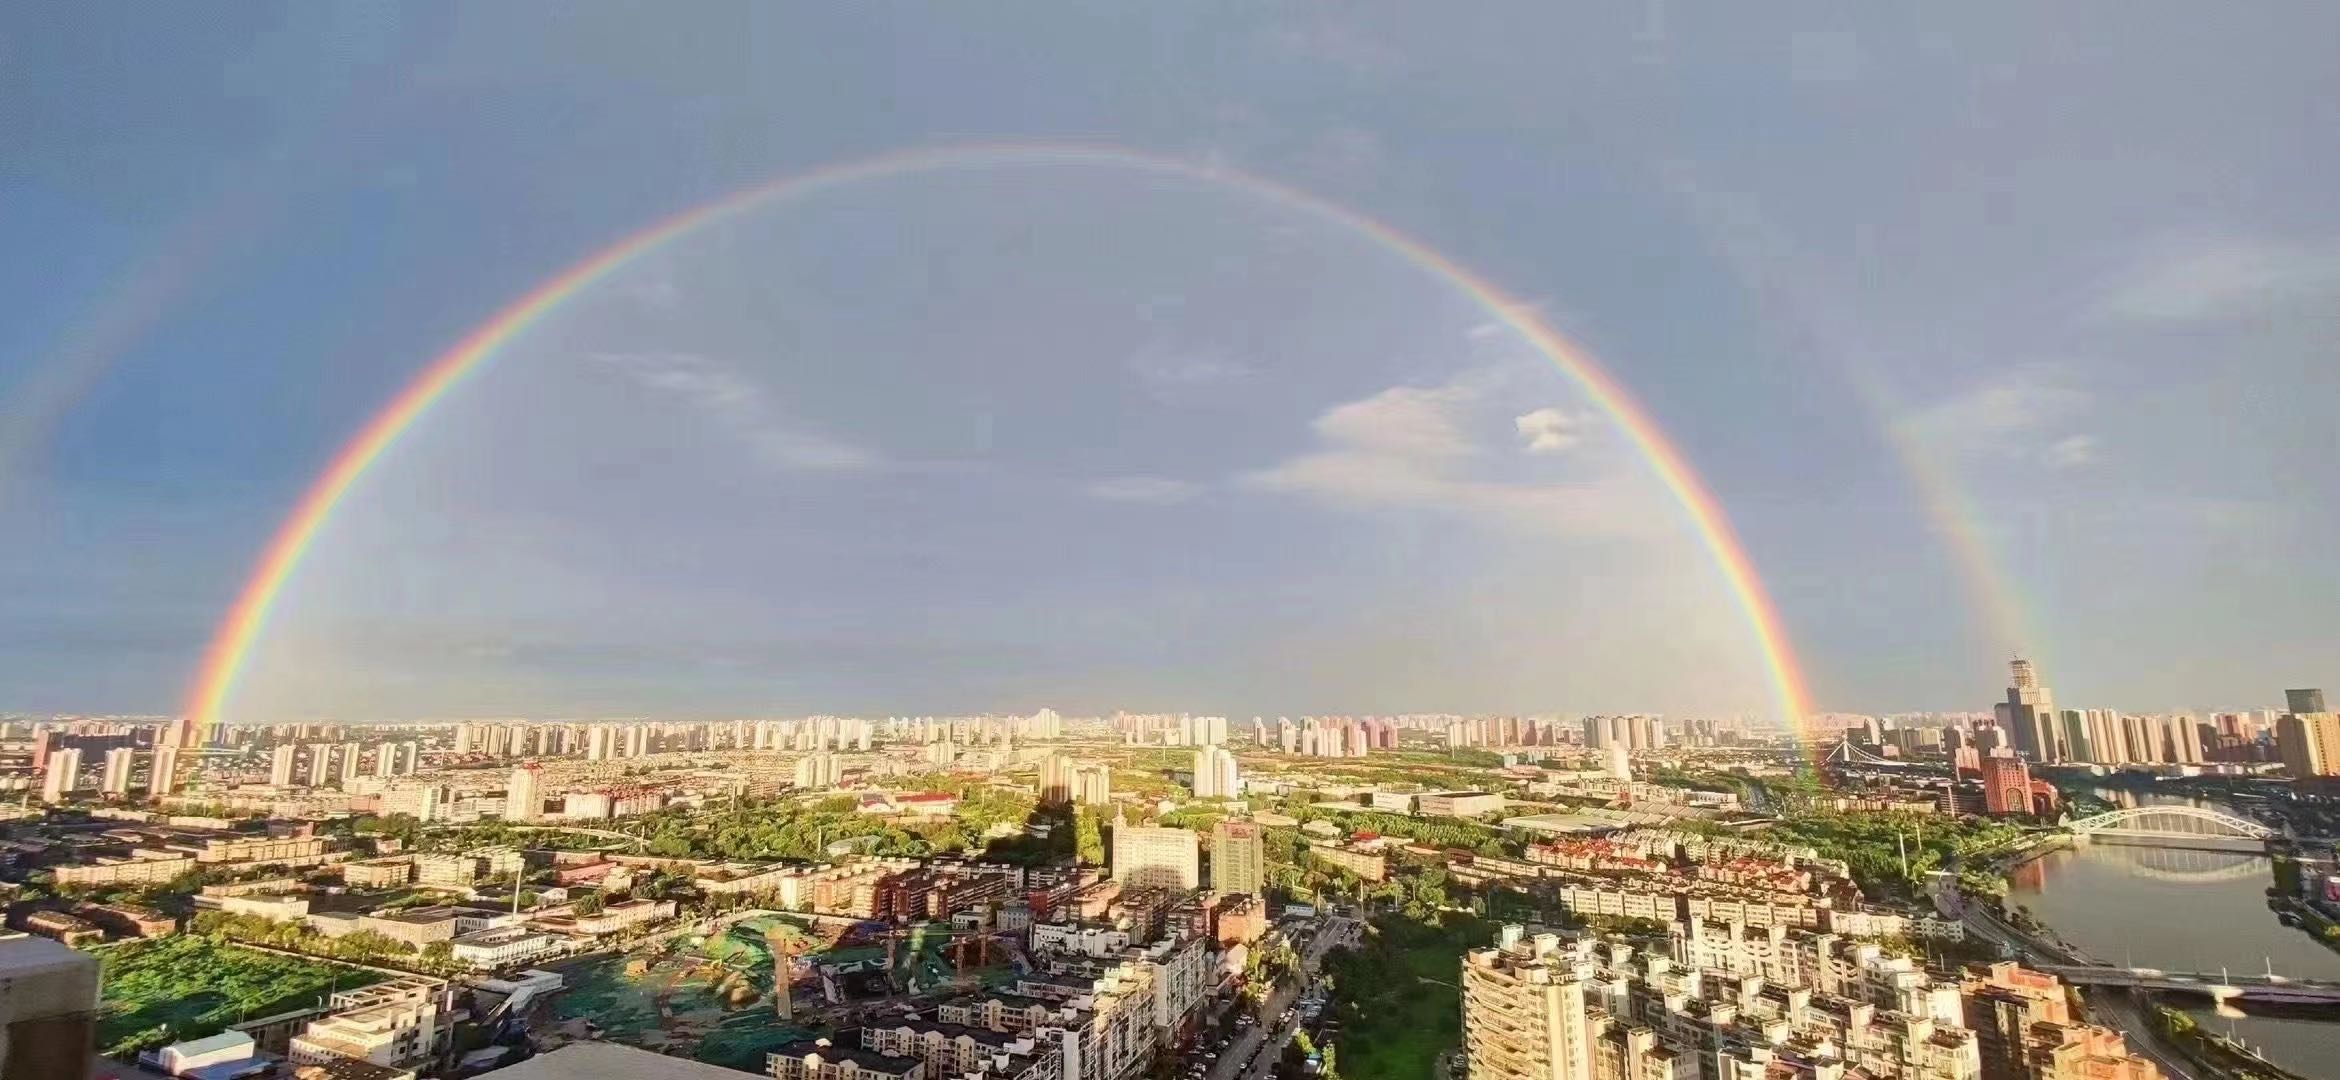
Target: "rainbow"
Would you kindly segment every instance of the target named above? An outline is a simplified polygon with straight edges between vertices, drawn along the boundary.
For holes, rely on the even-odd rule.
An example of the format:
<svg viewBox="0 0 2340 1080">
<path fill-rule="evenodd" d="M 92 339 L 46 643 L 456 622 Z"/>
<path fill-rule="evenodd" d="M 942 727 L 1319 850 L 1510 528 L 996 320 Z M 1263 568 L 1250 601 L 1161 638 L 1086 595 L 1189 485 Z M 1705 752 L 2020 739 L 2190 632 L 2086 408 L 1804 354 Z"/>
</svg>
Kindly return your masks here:
<svg viewBox="0 0 2340 1080">
<path fill-rule="evenodd" d="M 1434 249 L 1387 224 L 1293 187 L 1218 166 L 1205 166 L 1112 145 L 1069 143 L 979 143 L 904 151 L 816 169 L 746 189 L 658 221 L 573 265 L 495 314 L 431 363 L 343 446 L 278 529 L 206 649 L 181 721 L 183 741 L 198 745 L 214 734 L 275 605 L 341 502 L 376 463 L 440 400 L 511 342 L 562 305 L 644 254 L 741 212 L 867 180 L 938 169 L 1065 163 L 1127 168 L 1235 187 L 1355 233 L 1445 281 L 1485 308 L 1561 369 L 1619 428 L 1681 507 L 1742 609 L 1767 673 L 1777 713 L 1800 736 L 1809 713 L 1805 681 L 1771 599 L 1721 505 L 1644 407 L 1589 354 L 1544 324 L 1533 309 Z"/>
<path fill-rule="evenodd" d="M 2019 651 L 2034 640 L 2022 593 L 1981 525 L 1989 519 L 1979 512 L 1940 450 L 1931 446 L 1883 380 L 1863 358 L 1869 350 L 1859 330 L 1860 321 L 1847 313 L 1818 275 L 1806 267 L 1792 235 L 1779 228 L 1751 201 L 1704 188 L 1688 170 L 1676 167 L 1661 176 L 1661 187 L 1677 198 L 1719 262 L 1731 269 L 1751 292 L 1763 298 L 1766 311 L 1793 316 L 1795 331 L 1811 338 L 1822 353 L 1835 357 L 1846 382 L 1873 417 L 1915 489 L 1925 517 L 1933 523 L 1993 647 Z"/>
</svg>

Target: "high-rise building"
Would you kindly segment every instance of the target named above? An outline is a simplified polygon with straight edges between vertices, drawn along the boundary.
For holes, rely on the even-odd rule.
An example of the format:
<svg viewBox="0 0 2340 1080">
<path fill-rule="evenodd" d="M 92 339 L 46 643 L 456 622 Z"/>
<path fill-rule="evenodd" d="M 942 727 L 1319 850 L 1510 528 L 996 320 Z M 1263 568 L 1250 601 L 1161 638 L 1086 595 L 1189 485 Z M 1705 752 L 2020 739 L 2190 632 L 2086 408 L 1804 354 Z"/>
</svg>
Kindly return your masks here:
<svg viewBox="0 0 2340 1080">
<path fill-rule="evenodd" d="M 122 797 L 128 794 L 135 752 L 129 747 L 116 747 L 107 751 L 104 759 L 101 786 L 101 794 L 108 797 Z"/>
<path fill-rule="evenodd" d="M 800 791 L 825 791 L 836 787 L 841 774 L 838 761 L 832 753 L 824 751 L 810 754 L 799 760 L 794 771 L 794 786 Z"/>
<path fill-rule="evenodd" d="M 2293 714 L 2312 714 L 2329 712 L 2323 690 L 2319 688 L 2286 689 L 2287 711 Z"/>
<path fill-rule="evenodd" d="M 1190 891 L 1200 886 L 1199 859 L 1199 836 L 1188 829 L 1131 826 L 1118 814 L 1114 823 L 1111 853 L 1111 874 L 1126 888 L 1158 887 L 1179 891 Z"/>
<path fill-rule="evenodd" d="M 77 786 L 81 762 L 81 750 L 77 747 L 66 747 L 52 751 L 49 755 L 43 781 L 42 795 L 44 802 L 55 803 L 64 801 Z"/>
<path fill-rule="evenodd" d="M 515 821 L 535 821 L 541 816 L 543 801 L 540 769 L 534 765 L 525 765 L 513 770 L 508 781 L 506 797 L 505 818 Z"/>
<path fill-rule="evenodd" d="M 1200 747 L 1195 753 L 1193 763 L 1193 788 L 1196 798 L 1234 798 L 1241 794 L 1241 781 L 1236 759 L 1232 753 L 1217 744 Z"/>
<path fill-rule="evenodd" d="M 1495 947 L 1469 951 L 1461 967 L 1464 1040 L 1469 1076 L 1529 1080 L 1591 1080 L 1593 1074 L 1584 985 L 1563 955 L 1557 935 L 1541 934 L 1527 940 L 1519 924 L 1505 925 Z"/>
<path fill-rule="evenodd" d="M 1974 1032 L 1983 1080 L 2160 1080 L 2161 1072 L 2149 1059 L 2130 1054 L 2120 1032 L 2078 1021 L 2072 1014 L 2065 989 L 2056 975 L 2025 969 L 2008 960 L 1989 965 L 1982 977 L 1965 980 L 1959 989 L 1965 1026 Z"/>
<path fill-rule="evenodd" d="M 297 747 L 293 743 L 278 744 L 272 751 L 270 782 L 273 787 L 284 788 L 292 785 L 296 759 Z"/>
<path fill-rule="evenodd" d="M 1265 877 L 1264 828 L 1255 822 L 1226 819 L 1214 825 L 1211 853 L 1211 887 L 1222 893 L 1263 894 Z"/>
<path fill-rule="evenodd" d="M 150 766 L 149 794 L 157 798 L 172 794 L 176 789 L 176 774 L 180 749 L 173 745 L 157 745 Z"/>
<path fill-rule="evenodd" d="M 360 776 L 362 749 L 360 742 L 346 741 L 340 745 L 339 759 L 340 763 L 339 778 L 342 787 L 347 788 L 350 782 Z"/>
<path fill-rule="evenodd" d="M 2291 712 L 2278 719 L 2276 727 L 2277 748 L 2287 772 L 2295 778 L 2340 775 L 2340 716 L 2327 712 Z"/>
<path fill-rule="evenodd" d="M 1986 812 L 1995 815 L 2029 816 L 2033 809 L 2029 771 L 2023 759 L 2010 757 L 1983 758 L 1980 763 L 1984 788 Z"/>
<path fill-rule="evenodd" d="M 596 725 L 588 729 L 586 757 L 588 761 L 599 761 L 606 760 L 613 756 L 612 750 L 615 739 L 614 729 L 606 725 Z"/>
<path fill-rule="evenodd" d="M 2081 762 L 2097 762 L 2103 760 L 2092 737 L 2085 714 L 2078 710 L 2065 709 L 2060 711 L 2060 736 L 2068 759 Z"/>
<path fill-rule="evenodd" d="M 1071 793 L 1073 800 L 1082 805 L 1097 806 L 1111 805 L 1112 800 L 1111 769 L 1109 765 L 1098 764 L 1078 766 L 1072 772 Z"/>
<path fill-rule="evenodd" d="M 2040 684 L 2031 661 L 2018 657 L 2010 661 L 2011 681 L 2005 701 L 1994 706 L 1999 728 L 2006 732 L 2016 750 L 2036 763 L 2056 763 L 2067 759 L 2058 731 L 2058 721 L 2051 691 Z"/>
<path fill-rule="evenodd" d="M 1062 752 L 1051 751 L 1040 761 L 1039 802 L 1048 805 L 1060 805 L 1073 801 L 1072 776 L 1073 764 L 1070 758 Z"/>
<path fill-rule="evenodd" d="M 308 787 L 321 788 L 327 785 L 332 779 L 332 761 L 333 745 L 324 743 L 314 743 L 307 746 L 309 756 L 308 767 Z"/>
</svg>

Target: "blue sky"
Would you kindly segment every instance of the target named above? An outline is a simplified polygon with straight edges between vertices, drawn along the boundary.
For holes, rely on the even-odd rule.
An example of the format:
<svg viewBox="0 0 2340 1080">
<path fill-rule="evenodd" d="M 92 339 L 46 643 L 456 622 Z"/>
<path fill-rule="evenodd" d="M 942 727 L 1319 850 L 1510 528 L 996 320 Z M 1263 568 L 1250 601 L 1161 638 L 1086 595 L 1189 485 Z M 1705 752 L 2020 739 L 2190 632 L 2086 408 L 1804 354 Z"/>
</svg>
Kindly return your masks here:
<svg viewBox="0 0 2340 1080">
<path fill-rule="evenodd" d="M 174 711 L 212 628 L 279 520 L 338 445 L 430 358 L 531 285 L 646 222 L 769 177 L 900 148 L 986 138 L 1108 141 L 1270 176 L 1395 224 L 1528 299 L 1634 388 L 1718 494 L 1776 597 L 1823 708 L 1978 708 L 2019 646 L 2070 702 L 2138 709 L 2257 705 L 2340 677 L 2335 327 L 2340 288 L 2339 77 L 2323 54 L 2340 13 L 2303 3 L 2254 5 L 2206 23 L 2177 5 L 1974 5 L 1926 14 L 1408 5 L 1186 5 L 1142 14 L 1041 6 L 236 5 L 190 10 L 81 4 L 0 17 L 0 619 L 0 709 Z M 1676 510 L 1598 410 L 1452 288 L 1359 239 L 1230 186 L 1067 164 L 928 170 L 769 209 L 672 246 L 563 308 L 432 414 L 355 493 L 291 588 L 230 711 L 237 717 L 1104 709 L 1760 712 L 1766 699 L 1745 626 Z M 1911 459 L 1956 490 L 2014 617 L 1980 602 Z"/>
</svg>

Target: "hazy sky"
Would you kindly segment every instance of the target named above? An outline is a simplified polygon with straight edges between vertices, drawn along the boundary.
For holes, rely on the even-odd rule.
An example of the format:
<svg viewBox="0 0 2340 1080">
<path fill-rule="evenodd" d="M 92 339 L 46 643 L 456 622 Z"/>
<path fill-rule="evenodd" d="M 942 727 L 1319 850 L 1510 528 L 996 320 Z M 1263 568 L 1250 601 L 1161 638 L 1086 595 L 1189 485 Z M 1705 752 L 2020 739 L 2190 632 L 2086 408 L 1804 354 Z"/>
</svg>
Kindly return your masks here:
<svg viewBox="0 0 2340 1080">
<path fill-rule="evenodd" d="M 436 354 L 530 287 L 646 223 L 767 178 L 899 149 L 980 140 L 1101 141 L 1268 176 L 1393 224 L 1522 296 L 1630 385 L 1716 492 L 1777 600 L 1822 709 L 1982 708 L 2020 647 L 2069 704 L 2148 709 L 2278 703 L 2284 686 L 2340 684 L 2340 78 L 2331 5 L 1973 5 L 1909 14 L 1654 4 L 1632 13 L 1524 5 L 362 5 L 36 5 L 0 21 L 0 710 L 176 711 L 208 637 L 279 522 L 339 445 Z M 288 591 L 229 710 L 231 718 L 1147 709 L 1761 712 L 1769 702 L 1749 631 L 1702 546 L 1614 422 L 1461 291 L 1360 236 L 1233 184 L 1098 162 L 989 161 L 900 174 L 761 208 L 641 259 L 541 323 L 420 423 L 355 490 Z"/>
</svg>

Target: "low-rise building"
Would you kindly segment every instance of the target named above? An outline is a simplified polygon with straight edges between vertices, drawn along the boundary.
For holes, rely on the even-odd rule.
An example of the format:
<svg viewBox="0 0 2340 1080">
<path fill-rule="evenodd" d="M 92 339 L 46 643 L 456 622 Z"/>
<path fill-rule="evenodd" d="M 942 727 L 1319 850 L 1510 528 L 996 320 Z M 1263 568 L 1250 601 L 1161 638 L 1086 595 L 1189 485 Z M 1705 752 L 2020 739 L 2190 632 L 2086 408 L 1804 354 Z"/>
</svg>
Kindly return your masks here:
<svg viewBox="0 0 2340 1080">
<path fill-rule="evenodd" d="M 407 855 L 346 863 L 342 867 L 344 881 L 350 888 L 363 889 L 397 888 L 408 884 L 413 880 L 415 869 L 413 859 Z"/>
<path fill-rule="evenodd" d="M 1348 872 L 1363 880 L 1377 883 L 1387 879 L 1386 860 L 1383 855 L 1332 844 L 1315 844 L 1308 849 L 1312 857 Z"/>
<path fill-rule="evenodd" d="M 307 898 L 282 894 L 258 893 L 226 896 L 216 899 L 220 910 L 230 914 L 256 916 L 274 921 L 293 922 L 302 921 L 308 913 L 310 904 Z"/>
<path fill-rule="evenodd" d="M 229 1030 L 208 1037 L 173 1043 L 139 1055 L 141 1065 L 174 1077 L 183 1077 L 214 1066 L 250 1060 L 256 1056 L 257 1048 L 253 1037 L 241 1031 Z"/>
<path fill-rule="evenodd" d="M 295 1065 L 331 1065 L 342 1058 L 398 1069 L 428 1061 L 443 1046 L 447 1031 L 445 1021 L 450 998 L 447 985 L 435 979 L 405 978 L 388 983 L 335 994 L 332 999 L 333 1014 L 312 1022 L 289 1042 L 286 1058 Z"/>
<path fill-rule="evenodd" d="M 523 963 L 559 951 L 562 947 L 560 939 L 550 934 L 515 926 L 504 926 L 459 936 L 451 940 L 451 956 L 477 970 L 491 970 Z"/>
<path fill-rule="evenodd" d="M 196 859 L 191 855 L 168 852 L 134 852 L 130 858 L 99 858 L 83 863 L 56 866 L 53 871 L 55 883 L 60 886 L 98 886 L 118 884 L 143 884 L 167 882 L 196 868 Z"/>
<path fill-rule="evenodd" d="M 1503 795 L 1477 791 L 1420 792 L 1416 797 L 1418 812 L 1425 816 L 1476 817 L 1503 809 L 1507 802 Z"/>
<path fill-rule="evenodd" d="M 777 1080 L 928 1080 L 930 1075 L 921 1060 L 852 1047 L 835 1046 L 827 1039 L 786 1044 L 767 1055 L 767 1072 Z"/>
<path fill-rule="evenodd" d="M 480 874 L 479 860 L 470 853 L 457 854 L 419 854 L 413 857 L 415 883 L 425 887 L 455 890 L 468 890 L 478 881 Z"/>
</svg>

